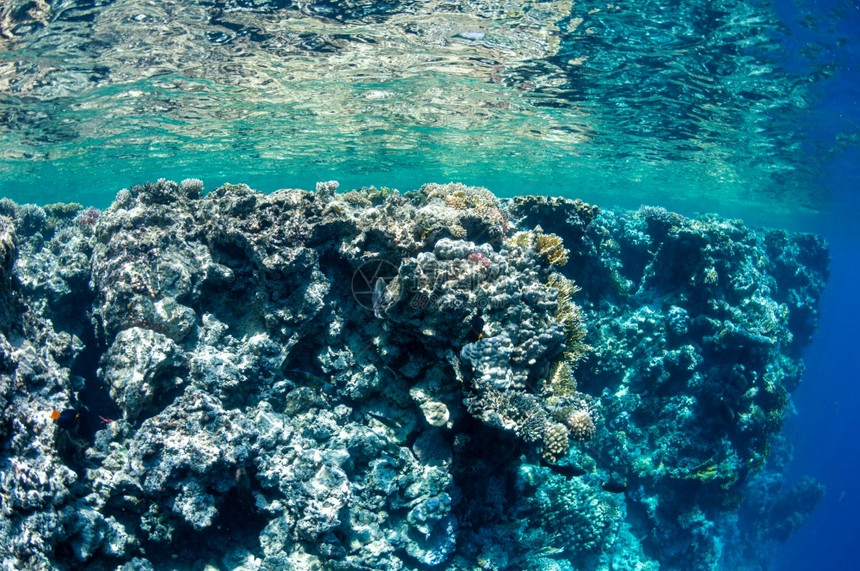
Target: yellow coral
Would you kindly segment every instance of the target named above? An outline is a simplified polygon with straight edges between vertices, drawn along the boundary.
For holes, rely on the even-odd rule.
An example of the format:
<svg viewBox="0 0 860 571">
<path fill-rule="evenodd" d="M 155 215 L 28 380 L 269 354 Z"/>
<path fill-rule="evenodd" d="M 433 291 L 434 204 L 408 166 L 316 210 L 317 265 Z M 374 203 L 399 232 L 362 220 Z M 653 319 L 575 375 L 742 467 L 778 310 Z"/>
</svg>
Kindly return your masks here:
<svg viewBox="0 0 860 571">
<path fill-rule="evenodd" d="M 467 237 L 467 232 L 465 228 L 459 224 L 452 224 L 448 226 L 448 230 L 453 237 L 462 239 Z"/>
<path fill-rule="evenodd" d="M 706 272 L 703 280 L 705 284 L 710 285 L 714 285 L 718 284 L 719 278 L 718 272 L 714 267 L 710 267 Z"/>
<path fill-rule="evenodd" d="M 543 457 L 550 462 L 555 462 L 566 455 L 569 449 L 568 432 L 567 428 L 561 423 L 548 425 L 544 434 L 543 443 Z"/>
<path fill-rule="evenodd" d="M 444 202 L 449 206 L 458 210 L 464 210 L 468 208 L 468 201 L 466 193 L 463 191 L 456 191 L 444 197 Z"/>
<path fill-rule="evenodd" d="M 535 238 L 535 251 L 542 257 L 552 266 L 562 266 L 567 263 L 569 251 L 563 247 L 562 239 L 553 233 L 549 234 L 540 233 Z"/>
<path fill-rule="evenodd" d="M 562 238 L 553 233 L 545 234 L 540 226 L 536 226 L 534 230 L 530 231 L 516 233 L 511 237 L 510 242 L 515 245 L 526 248 L 531 248 L 535 253 L 546 261 L 551 266 L 564 266 L 568 261 L 569 250 L 564 248 Z"/>
<path fill-rule="evenodd" d="M 568 417 L 566 422 L 570 430 L 571 437 L 579 441 L 584 442 L 590 440 L 594 435 L 596 431 L 596 427 L 590 413 L 587 409 L 577 409 Z"/>
<path fill-rule="evenodd" d="M 578 306 L 571 300 L 571 296 L 580 290 L 572 281 L 557 273 L 552 273 L 547 281 L 547 286 L 558 289 L 557 307 L 555 317 L 556 322 L 562 325 L 565 335 L 565 349 L 563 359 L 572 365 L 582 358 L 590 348 L 582 342 L 586 333 Z"/>
<path fill-rule="evenodd" d="M 475 209 L 483 210 L 490 209 L 498 209 L 500 204 L 496 196 L 486 188 L 480 187 L 467 186 L 461 183 L 435 184 L 425 184 L 422 188 L 428 199 L 440 199 L 449 206 L 458 210 Z"/>
<path fill-rule="evenodd" d="M 509 243 L 521 247 L 526 248 L 531 247 L 531 232 L 526 231 L 522 232 L 517 232 L 510 237 Z"/>
<path fill-rule="evenodd" d="M 576 383 L 574 379 L 570 365 L 566 359 L 561 359 L 553 366 L 550 377 L 550 386 L 553 395 L 563 396 L 575 394 L 576 389 Z"/>
<path fill-rule="evenodd" d="M 497 239 L 508 232 L 509 225 L 498 198 L 486 188 L 469 186 L 459 183 L 439 184 L 429 183 L 422 186 L 418 193 L 424 195 L 428 201 L 440 201 L 447 206 L 463 213 L 459 215 L 459 221 L 454 225 L 460 229 L 465 216 L 477 216 L 483 219 L 484 223 L 490 225 L 492 230 L 491 235 L 497 235 Z M 460 237 L 458 233 L 451 232 L 456 237 Z"/>
<path fill-rule="evenodd" d="M 739 477 L 739 473 L 733 469 L 729 462 L 725 461 L 717 463 L 711 459 L 701 464 L 685 475 L 685 479 L 697 480 L 703 483 L 717 483 L 724 489 L 729 489 L 736 483 Z"/>
<path fill-rule="evenodd" d="M 688 479 L 695 479 L 704 482 L 715 480 L 721 476 L 717 464 L 713 463 L 700 467 L 695 471 L 685 476 Z"/>
</svg>

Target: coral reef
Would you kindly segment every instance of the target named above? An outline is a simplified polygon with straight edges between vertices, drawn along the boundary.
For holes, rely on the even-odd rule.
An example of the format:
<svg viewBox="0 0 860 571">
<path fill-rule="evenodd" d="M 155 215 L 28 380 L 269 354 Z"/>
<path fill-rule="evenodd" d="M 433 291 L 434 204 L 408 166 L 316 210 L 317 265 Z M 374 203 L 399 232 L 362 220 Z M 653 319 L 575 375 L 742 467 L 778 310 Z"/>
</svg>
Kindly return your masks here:
<svg viewBox="0 0 860 571">
<path fill-rule="evenodd" d="M 410 193 L 374 188 L 339 193 L 336 181 L 263 195 L 244 185 L 227 185 L 206 194 L 199 179 L 178 184 L 163 180 L 123 190 L 104 212 L 76 205 L 22 206 L 0 199 L 0 569 L 78 569 L 238 568 L 245 569 L 627 569 L 744 567 L 743 556 L 784 538 L 799 526 L 821 497 L 820 485 L 808 480 L 776 497 L 775 483 L 788 453 L 779 433 L 803 368 L 798 352 L 815 331 L 818 300 L 827 277 L 827 246 L 815 236 L 753 229 L 714 217 L 689 219 L 652 207 L 634 213 L 602 211 L 579 201 L 529 196 L 501 202 L 487 190 L 458 184 L 430 184 Z M 77 420 L 62 424 L 52 419 L 52 411 L 74 410 Z M 746 511 L 768 514 L 753 525 L 737 518 Z"/>
<path fill-rule="evenodd" d="M 576 368 L 579 389 L 598 398 L 602 423 L 590 443 L 610 472 L 628 483 L 629 506 L 637 506 L 651 523 L 645 545 L 660 552 L 660 563 L 673 568 L 752 567 L 759 565 L 721 542 L 743 497 L 757 497 L 762 481 L 760 475 L 768 456 L 789 457 L 786 450 L 771 451 L 791 404 L 789 393 L 799 385 L 803 369 L 799 351 L 816 328 L 816 304 L 827 278 L 827 248 L 821 239 L 811 235 L 791 235 L 779 230 L 750 230 L 742 222 L 707 216 L 691 220 L 657 207 L 644 207 L 633 213 L 603 211 L 595 216 L 579 236 L 580 245 L 566 244 L 574 251 L 584 252 L 582 264 L 570 264 L 559 271 L 582 287 L 579 310 L 588 332 L 585 342 L 592 348 Z M 807 485 L 809 499 L 792 506 L 782 523 L 758 521 L 757 538 L 786 538 L 777 530 L 796 527 L 788 521 L 802 522 L 816 503 L 815 485 Z M 540 224 L 549 231 L 563 233 L 581 207 L 571 203 L 568 210 L 547 211 Z M 676 517 L 678 513 L 695 514 L 696 525 Z M 698 534 L 692 553 L 688 544 L 694 531 Z"/>
</svg>

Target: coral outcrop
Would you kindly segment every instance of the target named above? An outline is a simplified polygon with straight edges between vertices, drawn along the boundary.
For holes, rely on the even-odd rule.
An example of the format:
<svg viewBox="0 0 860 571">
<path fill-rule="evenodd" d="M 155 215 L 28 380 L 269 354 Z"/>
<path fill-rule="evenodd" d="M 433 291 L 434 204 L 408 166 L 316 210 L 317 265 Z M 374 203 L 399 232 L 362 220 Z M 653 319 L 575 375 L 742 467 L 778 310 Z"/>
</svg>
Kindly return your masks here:
<svg viewBox="0 0 860 571">
<path fill-rule="evenodd" d="M 827 246 L 815 236 L 752 229 L 714 216 L 690 220 L 654 207 L 631 213 L 602 211 L 582 202 L 530 196 L 502 202 L 485 188 L 431 184 L 409 193 L 369 188 L 339 193 L 334 182 L 264 195 L 244 185 L 227 185 L 205 194 L 200 180 L 160 181 L 122 191 L 104 213 L 76 205 L 22 206 L 0 200 L 0 567 L 7 569 L 140 569 L 216 567 L 250 569 L 430 569 L 714 568 L 721 564 L 740 565 L 743 545 L 733 550 L 720 537 L 757 544 L 786 537 L 815 505 L 821 487 L 804 480 L 752 531 L 736 521 L 772 483 L 787 455 L 779 432 L 802 371 L 799 349 L 810 341 L 827 272 Z M 52 411 L 75 410 L 79 418 L 70 425 L 52 420 Z"/>
</svg>

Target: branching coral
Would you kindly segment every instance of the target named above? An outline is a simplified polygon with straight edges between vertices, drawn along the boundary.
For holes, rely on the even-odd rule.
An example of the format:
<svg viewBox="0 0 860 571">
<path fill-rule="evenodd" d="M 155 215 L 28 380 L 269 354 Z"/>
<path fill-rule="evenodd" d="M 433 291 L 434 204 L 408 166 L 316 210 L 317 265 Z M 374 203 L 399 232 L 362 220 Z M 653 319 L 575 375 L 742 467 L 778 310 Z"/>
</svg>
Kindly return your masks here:
<svg viewBox="0 0 860 571">
<path fill-rule="evenodd" d="M 535 243 L 538 254 L 547 260 L 551 266 L 562 266 L 567 263 L 569 251 L 563 247 L 562 240 L 560 237 L 554 234 L 541 234 L 536 237 Z"/>
<path fill-rule="evenodd" d="M 588 440 L 594 432 L 594 423 L 585 397 L 577 393 L 573 369 L 588 349 L 583 342 L 585 332 L 578 306 L 573 303 L 572 296 L 579 290 L 573 282 L 549 268 L 566 260 L 567 254 L 558 236 L 545 234 L 539 229 L 517 233 L 502 251 L 505 263 L 497 278 L 503 279 L 516 272 L 530 272 L 531 278 L 540 281 L 531 287 L 528 295 L 517 301 L 522 304 L 519 315 L 528 315 L 531 324 L 542 323 L 541 334 L 523 335 L 521 320 L 515 325 L 486 311 L 487 331 L 502 327 L 502 332 L 465 345 L 461 351 L 461 359 L 472 365 L 473 376 L 467 406 L 472 414 L 490 424 L 513 432 L 524 441 L 537 443 L 545 458 L 554 462 L 566 455 L 569 448 L 569 418 L 575 417 L 576 440 Z M 548 368 L 551 374 L 541 383 L 534 384 L 535 378 Z M 485 257 L 470 253 L 469 260 L 483 263 Z M 544 355 L 544 367 L 538 363 Z"/>
<path fill-rule="evenodd" d="M 572 295 L 580 290 L 574 282 L 557 273 L 552 273 L 547 281 L 547 285 L 558 290 L 557 308 L 555 315 L 556 322 L 563 326 L 565 337 L 565 344 L 564 359 L 571 366 L 585 356 L 589 348 L 583 342 L 586 334 L 579 308 L 572 300 Z"/>
<path fill-rule="evenodd" d="M 551 266 L 563 266 L 568 263 L 569 250 L 564 248 L 562 238 L 553 233 L 545 234 L 539 225 L 534 230 L 525 232 L 518 232 L 511 237 L 511 242 L 518 246 L 530 248 L 534 250 L 536 254 Z"/>
<path fill-rule="evenodd" d="M 576 383 L 571 370 L 571 366 L 566 359 L 561 359 L 554 364 L 549 377 L 549 388 L 553 395 L 558 395 L 560 396 L 573 394 L 576 390 Z"/>
<path fill-rule="evenodd" d="M 533 394 L 508 392 L 502 396 L 503 406 L 499 409 L 502 416 L 513 422 L 515 433 L 526 442 L 537 442 L 544 438 L 546 429 L 549 421 L 539 399 Z"/>
</svg>

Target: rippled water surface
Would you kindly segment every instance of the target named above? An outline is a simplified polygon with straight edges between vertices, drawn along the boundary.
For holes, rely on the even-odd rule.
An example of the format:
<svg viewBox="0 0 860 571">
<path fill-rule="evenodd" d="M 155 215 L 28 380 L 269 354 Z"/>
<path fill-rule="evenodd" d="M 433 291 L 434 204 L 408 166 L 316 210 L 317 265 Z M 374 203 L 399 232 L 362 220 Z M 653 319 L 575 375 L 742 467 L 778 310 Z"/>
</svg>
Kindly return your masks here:
<svg viewBox="0 0 860 571">
<path fill-rule="evenodd" d="M 826 43 L 840 41 L 839 33 L 792 7 L 787 16 L 767 1 L 632 2 L 502 1 L 216 1 L 151 2 L 136 0 L 47 1 L 4 2 L 0 12 L 0 194 L 24 201 L 75 200 L 104 207 L 121 187 L 160 177 L 200 177 L 210 189 L 226 181 L 246 182 L 262 190 L 296 186 L 310 188 L 316 180 L 337 178 L 345 188 L 373 184 L 410 189 L 430 180 L 455 180 L 484 185 L 503 195 L 531 192 L 573 195 L 635 207 L 644 202 L 733 213 L 759 206 L 774 214 L 818 210 L 827 199 L 818 182 L 823 161 L 855 141 L 849 128 L 819 141 L 810 131 L 811 111 L 836 63 Z"/>
</svg>

